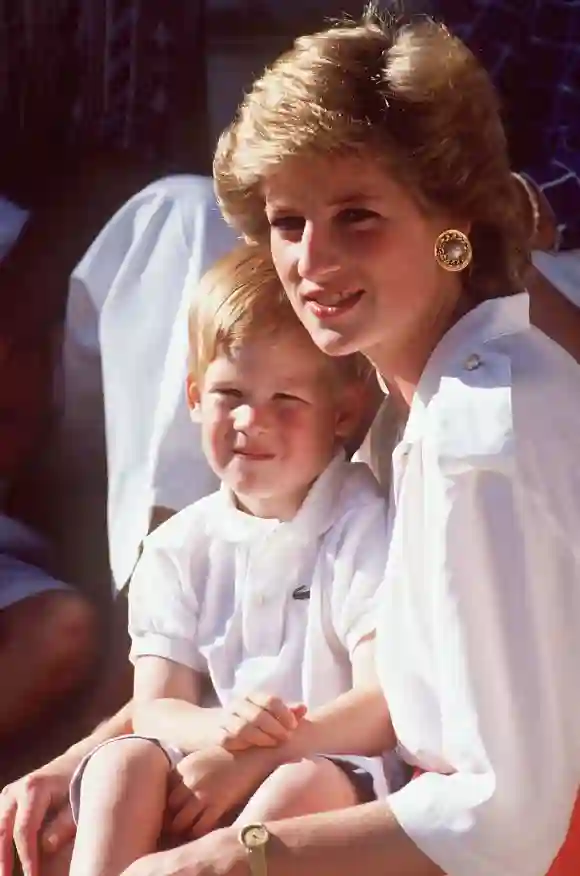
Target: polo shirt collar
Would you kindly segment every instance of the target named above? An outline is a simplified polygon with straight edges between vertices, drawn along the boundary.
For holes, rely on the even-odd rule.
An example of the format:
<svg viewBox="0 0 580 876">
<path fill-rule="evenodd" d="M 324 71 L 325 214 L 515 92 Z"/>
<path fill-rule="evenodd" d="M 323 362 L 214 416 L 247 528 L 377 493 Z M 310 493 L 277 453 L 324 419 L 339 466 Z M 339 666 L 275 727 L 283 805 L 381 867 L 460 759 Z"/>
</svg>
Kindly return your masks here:
<svg viewBox="0 0 580 876">
<path fill-rule="evenodd" d="M 308 541 L 323 534 L 334 524 L 339 496 L 344 483 L 346 460 L 344 451 L 340 450 L 311 488 L 302 505 L 293 519 L 288 522 L 273 518 L 259 518 L 245 512 L 238 508 L 233 492 L 223 482 L 220 489 L 221 500 L 218 504 L 215 523 L 222 534 L 230 540 L 241 542 L 249 542 L 262 539 L 274 533 Z"/>
</svg>

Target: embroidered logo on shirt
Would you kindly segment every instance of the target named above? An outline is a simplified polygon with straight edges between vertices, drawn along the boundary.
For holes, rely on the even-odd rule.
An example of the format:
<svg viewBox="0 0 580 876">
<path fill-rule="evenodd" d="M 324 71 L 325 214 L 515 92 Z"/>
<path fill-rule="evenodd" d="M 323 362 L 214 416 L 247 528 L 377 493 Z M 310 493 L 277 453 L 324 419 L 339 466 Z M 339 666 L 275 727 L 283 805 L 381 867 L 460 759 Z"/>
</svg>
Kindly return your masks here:
<svg viewBox="0 0 580 876">
<path fill-rule="evenodd" d="M 310 599 L 310 589 L 303 585 L 301 585 L 294 590 L 292 594 L 292 598 L 296 600 L 306 600 Z"/>
</svg>

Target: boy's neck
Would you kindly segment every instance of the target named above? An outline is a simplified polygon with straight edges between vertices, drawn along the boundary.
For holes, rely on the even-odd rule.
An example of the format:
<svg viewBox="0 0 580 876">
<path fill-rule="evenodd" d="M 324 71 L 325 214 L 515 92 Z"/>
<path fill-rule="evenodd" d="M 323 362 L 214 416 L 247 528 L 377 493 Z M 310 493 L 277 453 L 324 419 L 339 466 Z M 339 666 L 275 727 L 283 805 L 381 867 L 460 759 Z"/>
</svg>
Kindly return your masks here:
<svg viewBox="0 0 580 876">
<path fill-rule="evenodd" d="M 270 497 L 264 498 L 244 497 L 234 494 L 234 498 L 237 508 L 242 512 L 251 516 L 263 519 L 273 519 L 285 522 L 291 521 L 295 517 L 303 503 L 309 491 L 310 487 L 305 490 L 301 496 L 283 497 Z"/>
<path fill-rule="evenodd" d="M 320 475 L 316 479 L 290 495 L 261 497 L 245 496 L 234 493 L 234 500 L 238 509 L 244 513 L 262 519 L 273 519 L 285 522 L 292 521 L 302 506 L 312 487 Z"/>
</svg>

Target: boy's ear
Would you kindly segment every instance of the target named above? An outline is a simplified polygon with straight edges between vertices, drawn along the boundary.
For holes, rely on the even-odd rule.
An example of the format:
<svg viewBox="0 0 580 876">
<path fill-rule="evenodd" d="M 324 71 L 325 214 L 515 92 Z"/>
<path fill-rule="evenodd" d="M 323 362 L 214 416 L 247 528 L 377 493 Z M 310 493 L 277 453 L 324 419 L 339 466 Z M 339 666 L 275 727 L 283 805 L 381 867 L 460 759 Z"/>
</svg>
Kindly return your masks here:
<svg viewBox="0 0 580 876">
<path fill-rule="evenodd" d="M 190 412 L 191 419 L 195 422 L 199 422 L 200 408 L 200 394 L 198 386 L 192 375 L 188 374 L 186 381 L 186 389 L 187 401 Z"/>
</svg>

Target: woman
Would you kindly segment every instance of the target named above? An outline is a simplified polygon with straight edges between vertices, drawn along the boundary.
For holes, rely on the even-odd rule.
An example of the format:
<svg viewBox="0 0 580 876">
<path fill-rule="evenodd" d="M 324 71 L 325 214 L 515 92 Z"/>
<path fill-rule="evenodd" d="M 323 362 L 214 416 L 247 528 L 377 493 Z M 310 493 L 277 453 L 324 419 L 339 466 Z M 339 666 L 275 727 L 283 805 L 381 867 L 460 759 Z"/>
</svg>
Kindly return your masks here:
<svg viewBox="0 0 580 876">
<path fill-rule="evenodd" d="M 580 607 L 578 537 L 580 513 L 577 437 L 580 426 L 580 368 L 564 347 L 530 320 L 527 294 L 521 292 L 526 240 L 534 220 L 533 198 L 511 177 L 495 97 L 488 79 L 471 54 L 442 28 L 427 21 L 402 29 L 368 21 L 302 39 L 256 83 L 219 146 L 215 162 L 216 187 L 227 218 L 250 240 L 270 239 L 273 259 L 288 296 L 317 344 L 332 356 L 362 350 L 375 366 L 390 397 L 369 444 L 392 507 L 392 539 L 378 624 L 377 661 L 401 754 L 415 768 L 416 778 L 390 798 L 341 812 L 258 826 L 240 838 L 227 827 L 181 849 L 142 859 L 127 874 L 271 874 L 388 874 L 471 876 L 538 876 L 580 872 L 573 811 L 580 781 L 580 706 L 573 692 L 580 658 Z M 567 846 L 553 865 L 567 832 Z"/>
</svg>

